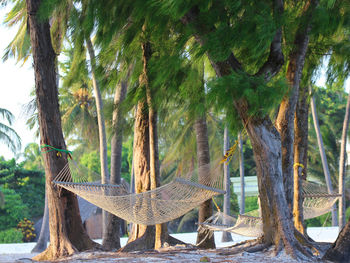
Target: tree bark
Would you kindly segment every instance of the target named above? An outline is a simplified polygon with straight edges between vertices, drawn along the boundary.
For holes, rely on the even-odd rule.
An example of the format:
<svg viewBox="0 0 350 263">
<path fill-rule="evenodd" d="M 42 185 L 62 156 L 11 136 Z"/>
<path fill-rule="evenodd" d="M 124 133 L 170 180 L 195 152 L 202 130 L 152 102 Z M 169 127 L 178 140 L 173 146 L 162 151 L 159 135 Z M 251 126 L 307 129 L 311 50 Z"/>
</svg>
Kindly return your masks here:
<svg viewBox="0 0 350 263">
<path fill-rule="evenodd" d="M 275 130 L 270 119 L 267 116 L 264 120 L 258 119 L 248 122 L 247 129 L 253 148 L 254 156 L 257 167 L 260 203 L 262 212 L 264 238 L 264 242 L 268 244 L 274 244 L 278 247 L 283 242 L 287 253 L 296 256 L 296 249 L 303 250 L 294 236 L 294 228 L 289 216 L 290 212 L 289 209 L 285 209 L 287 205 L 285 194 L 283 190 L 283 183 L 281 159 L 282 158 L 280 136 L 276 129 Z"/>
<path fill-rule="evenodd" d="M 326 253 L 323 258 L 324 259 L 329 260 L 333 262 L 344 263 L 349 263 L 350 261 L 350 219 L 345 226 L 341 231 L 339 234 L 337 239 L 332 246 Z"/>
<path fill-rule="evenodd" d="M 306 235 L 306 231 L 304 223 L 303 212 L 303 204 L 304 198 L 302 188 L 302 181 L 306 180 L 307 174 L 307 159 L 308 137 L 308 115 L 309 111 L 308 94 L 308 90 L 306 86 L 300 88 L 299 99 L 297 105 L 295 119 L 295 123 L 294 127 L 295 131 L 294 136 L 295 136 L 294 143 L 294 191 L 293 214 L 295 228 L 304 235 Z"/>
<path fill-rule="evenodd" d="M 61 120 L 58 101 L 58 92 L 56 84 L 56 79 L 55 64 L 56 56 L 52 47 L 50 32 L 50 27 L 47 19 L 39 18 L 37 14 L 41 1 L 27 0 L 28 25 L 29 27 L 32 50 L 35 75 L 35 88 L 39 119 L 40 140 L 42 144 L 47 144 L 59 149 L 66 149 L 61 126 Z M 52 185 L 52 180 L 67 163 L 67 157 L 65 153 L 60 154 L 54 151 L 43 154 L 45 167 L 47 196 L 50 218 L 50 245 L 46 250 L 34 258 L 36 260 L 52 260 L 60 257 L 69 255 L 75 252 L 93 248 L 95 244 L 88 236 L 85 231 L 81 221 L 77 199 L 74 194 L 63 189 L 58 190 Z"/>
<path fill-rule="evenodd" d="M 31 251 L 31 253 L 38 253 L 42 252 L 47 248 L 47 244 L 49 237 L 49 213 L 47 196 L 47 192 L 45 189 L 45 201 L 44 214 L 42 219 L 42 223 L 39 237 L 37 242 L 35 246 Z"/>
<path fill-rule="evenodd" d="M 224 215 L 226 215 L 230 216 L 230 192 L 231 194 L 230 187 L 231 182 L 230 179 L 230 168 L 229 163 L 228 161 L 223 164 L 224 166 L 224 180 L 225 190 L 226 192 L 224 196 L 224 200 L 223 211 Z M 230 141 L 227 127 L 225 127 L 224 132 L 224 156 L 230 147 Z M 228 242 L 232 241 L 232 237 L 230 232 L 224 231 L 222 237 L 222 242 Z M 224 224 L 228 224 L 227 223 L 224 216 Z"/>
<path fill-rule="evenodd" d="M 324 174 L 328 191 L 329 194 L 333 194 L 333 189 L 331 181 L 331 179 L 326 156 L 323 143 L 322 136 L 319 125 L 316 109 L 314 98 L 312 95 L 310 103 L 312 115 L 315 129 L 319 148 L 320 153 L 321 157 Z M 336 204 L 334 204 L 332 208 L 332 224 L 333 226 L 337 226 L 338 224 L 336 208 Z"/>
<path fill-rule="evenodd" d="M 244 214 L 245 212 L 245 189 L 244 170 L 244 162 L 243 145 L 242 136 L 240 132 L 238 136 L 239 155 L 239 167 L 240 175 L 241 193 L 241 197 L 240 210 L 240 214 Z"/>
<path fill-rule="evenodd" d="M 341 197 L 339 201 L 339 229 L 342 229 L 344 227 L 345 223 L 346 202 L 345 195 L 345 186 L 346 164 L 346 151 L 347 137 L 349 124 L 350 114 L 350 95 L 349 93 L 348 97 L 345 114 L 343 125 L 341 144 L 340 158 L 339 165 L 339 193 Z"/>
<path fill-rule="evenodd" d="M 88 37 L 86 40 L 87 47 L 90 58 L 91 70 L 92 80 L 95 97 L 96 106 L 99 131 L 100 152 L 101 172 L 101 184 L 107 184 L 109 175 L 108 174 L 107 145 L 105 123 L 103 111 L 103 103 L 99 83 L 97 79 L 96 72 L 96 59 L 94 49 L 90 38 Z M 108 212 L 102 209 L 102 243 L 107 237 L 107 218 Z"/>
<path fill-rule="evenodd" d="M 152 95 L 150 88 L 150 83 L 148 74 L 148 64 L 152 54 L 151 45 L 149 41 L 141 43 L 143 58 L 143 71 L 139 78 L 140 89 L 144 89 L 146 93 L 146 101 L 143 100 L 138 102 L 135 121 L 134 148 L 134 156 L 133 160 L 135 187 L 135 192 L 139 193 L 155 189 L 160 185 L 159 157 L 158 148 L 157 117 L 157 113 L 153 104 Z M 121 250 L 125 252 L 135 250 L 157 249 L 163 246 L 166 242 L 171 245 L 182 243 L 168 234 L 166 224 L 160 224 L 153 226 L 146 226 L 137 224 L 133 224 L 132 231 L 127 245 Z M 141 30 L 145 31 L 145 25 Z"/>
<path fill-rule="evenodd" d="M 123 114 L 121 108 L 121 104 L 124 100 L 126 96 L 128 79 L 127 77 L 125 80 L 121 81 L 116 90 L 114 100 L 113 121 L 113 135 L 111 143 L 111 171 L 110 184 L 120 184 L 121 182 L 122 151 L 123 135 L 123 125 L 124 119 Z M 106 237 L 103 241 L 102 245 L 104 250 L 114 250 L 120 248 L 120 232 L 122 220 L 118 217 L 108 212 L 107 218 L 106 233 Z"/>
<path fill-rule="evenodd" d="M 308 34 L 310 30 L 310 24 L 305 25 L 300 25 L 294 41 L 294 47 L 289 57 L 289 62 L 286 77 L 290 87 L 290 94 L 284 98 L 279 108 L 279 112 L 276 121 L 276 127 L 281 136 L 282 152 L 282 162 L 284 186 L 286 193 L 287 202 L 291 212 L 294 210 L 293 209 L 293 170 L 294 156 L 293 152 L 294 138 L 294 119 L 296 107 L 299 96 L 299 87 L 307 49 L 309 41 Z M 312 12 L 307 17 L 310 22 Z M 304 12 L 308 12 L 307 8 Z M 308 5 L 309 8 L 312 5 Z M 289 215 L 292 216 L 292 213 Z"/>
<path fill-rule="evenodd" d="M 137 107 L 135 119 L 135 129 L 133 157 L 134 161 L 134 167 L 135 193 L 139 193 L 151 190 L 150 167 L 149 126 L 149 118 L 147 105 L 145 101 L 139 101 Z M 133 224 L 133 228 L 129 237 L 128 244 L 122 248 L 122 251 L 145 250 L 154 248 L 155 232 L 155 226 L 148 226 L 137 224 Z"/>
<path fill-rule="evenodd" d="M 209 174 L 207 168 L 201 170 L 201 167 L 206 167 L 210 162 L 209 146 L 208 139 L 206 118 L 203 116 L 195 120 L 195 124 L 194 126 L 196 135 L 197 147 L 197 151 L 198 173 L 199 183 L 205 184 L 208 180 Z M 208 249 L 211 248 L 215 248 L 214 236 L 208 234 L 209 230 L 205 229 L 207 230 L 198 232 L 197 237 L 197 244 L 200 248 L 204 248 Z M 209 199 L 200 205 L 199 209 L 198 222 L 202 223 L 208 218 L 212 215 L 212 201 Z"/>
<path fill-rule="evenodd" d="M 282 158 L 281 147 L 281 138 L 268 116 L 249 116 L 249 107 L 247 102 L 243 99 L 232 98 L 236 109 L 243 123 L 247 128 L 248 134 L 252 144 L 256 164 L 259 187 L 259 193 L 261 202 L 264 236 L 262 241 L 266 244 L 275 244 L 278 251 L 284 247 L 287 253 L 296 258 L 300 258 L 304 257 L 300 253 L 311 256 L 311 252 L 304 249 L 297 240 L 294 235 L 294 226 L 290 218 L 291 211 L 285 208 L 288 207 L 283 185 L 283 180 L 281 158 Z M 280 70 L 284 63 L 284 57 L 282 51 L 282 29 L 278 28 L 270 46 L 270 53 L 266 61 L 258 71 L 256 75 L 263 76 L 267 82 L 276 75 Z M 200 14 L 200 10 L 196 5 L 186 13 L 182 19 L 183 24 L 189 25 L 194 32 L 193 35 L 196 41 L 203 46 L 206 44 L 206 35 L 215 30 L 215 28 L 210 28 L 206 25 L 201 25 L 198 20 Z M 219 61 L 213 59 L 209 49 L 207 55 L 218 77 L 230 75 L 232 71 L 238 72 L 242 72 L 242 66 L 232 52 L 226 59 Z M 274 3 L 274 11 L 277 15 L 281 15 L 283 11 L 283 1 L 277 0 Z"/>
</svg>

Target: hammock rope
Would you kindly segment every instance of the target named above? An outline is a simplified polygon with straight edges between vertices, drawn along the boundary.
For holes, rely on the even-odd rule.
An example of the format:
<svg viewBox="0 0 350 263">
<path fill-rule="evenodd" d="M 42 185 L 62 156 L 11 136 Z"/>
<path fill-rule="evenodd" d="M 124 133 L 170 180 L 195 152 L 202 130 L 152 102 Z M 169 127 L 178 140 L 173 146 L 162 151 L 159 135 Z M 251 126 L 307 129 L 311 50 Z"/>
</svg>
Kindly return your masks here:
<svg viewBox="0 0 350 263">
<path fill-rule="evenodd" d="M 209 218 L 204 222 L 200 224 L 198 231 L 203 231 L 205 228 L 213 231 L 224 231 L 250 237 L 260 237 L 263 233 L 263 225 L 262 218 L 258 216 L 259 212 L 259 208 L 258 210 L 254 210 L 242 215 L 232 216 L 226 215 L 220 211 L 219 211 Z M 328 194 L 327 188 L 319 184 L 311 182 L 303 181 L 303 195 L 304 193 L 303 213 L 304 219 L 314 218 L 327 213 L 331 210 L 335 202 L 339 200 L 340 196 L 339 194 Z"/>
<path fill-rule="evenodd" d="M 88 173 L 83 168 L 79 167 L 73 161 L 69 161 L 59 174 L 54 178 L 53 183 L 58 186 L 66 189 L 76 194 L 97 206 L 127 221 L 138 224 L 149 225 L 161 224 L 177 218 L 183 215 L 207 200 L 217 195 L 226 193 L 223 189 L 222 168 L 221 164 L 203 166 L 199 168 L 206 173 L 205 178 L 201 178 L 199 184 L 198 175 L 198 170 L 185 174 L 181 177 L 176 178 L 167 184 L 146 192 L 130 194 L 126 188 L 121 185 L 102 184 L 98 182 L 89 182 Z"/>
</svg>

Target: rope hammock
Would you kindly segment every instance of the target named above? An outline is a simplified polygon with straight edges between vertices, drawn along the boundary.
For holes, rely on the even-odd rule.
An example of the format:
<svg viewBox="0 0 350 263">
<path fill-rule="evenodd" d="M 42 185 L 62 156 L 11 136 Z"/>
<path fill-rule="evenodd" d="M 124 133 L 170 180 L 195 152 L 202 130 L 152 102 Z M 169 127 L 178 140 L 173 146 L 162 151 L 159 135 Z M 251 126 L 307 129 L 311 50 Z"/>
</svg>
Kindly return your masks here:
<svg viewBox="0 0 350 263">
<path fill-rule="evenodd" d="M 259 216 L 260 210 L 254 210 L 247 213 L 233 217 L 225 214 L 219 211 L 199 225 L 198 231 L 200 232 L 209 229 L 213 231 L 224 231 L 250 237 L 257 237 L 263 235 L 263 225 L 262 218 Z M 303 181 L 303 191 L 304 197 L 303 208 L 303 213 L 304 219 L 314 218 L 327 213 L 331 210 L 335 202 L 340 198 L 340 194 L 328 194 L 327 188 L 314 182 Z"/>
<path fill-rule="evenodd" d="M 70 160 L 66 165 L 54 179 L 53 183 L 74 193 L 95 205 L 127 221 L 138 224 L 149 225 L 161 224 L 177 218 L 183 215 L 207 200 L 217 195 L 226 193 L 223 190 L 222 169 L 222 165 L 208 165 L 198 168 L 205 176 L 198 181 L 198 170 L 188 173 L 176 178 L 167 184 L 150 191 L 134 194 L 130 194 L 126 188 L 122 185 L 102 184 L 97 182 L 91 183 L 92 177 L 84 168 L 78 166 Z"/>
</svg>

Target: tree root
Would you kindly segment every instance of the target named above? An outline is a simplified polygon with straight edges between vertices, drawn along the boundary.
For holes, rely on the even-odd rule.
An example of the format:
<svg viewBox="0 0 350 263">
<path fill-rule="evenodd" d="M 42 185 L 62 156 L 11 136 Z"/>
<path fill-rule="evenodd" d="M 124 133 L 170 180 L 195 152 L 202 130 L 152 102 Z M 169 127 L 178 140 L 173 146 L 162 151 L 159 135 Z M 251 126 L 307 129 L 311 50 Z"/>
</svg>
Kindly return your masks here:
<svg viewBox="0 0 350 263">
<path fill-rule="evenodd" d="M 69 256 L 77 252 L 76 248 L 69 242 L 67 242 L 58 248 L 50 244 L 48 248 L 41 253 L 32 258 L 33 260 L 38 261 L 49 261 L 57 259 L 57 258 Z"/>
<path fill-rule="evenodd" d="M 125 245 L 125 246 L 119 249 L 118 252 L 124 252 L 143 251 L 150 251 L 154 250 L 154 236 L 146 234 L 142 236 Z M 182 245 L 187 244 L 173 237 L 168 234 L 166 238 L 164 239 L 163 246 L 168 246 Z M 151 241 L 153 238 L 153 242 Z"/>
<path fill-rule="evenodd" d="M 180 240 L 175 238 L 168 234 L 167 240 L 166 242 L 170 245 L 168 246 L 184 245 L 188 244 Z"/>
<path fill-rule="evenodd" d="M 263 243 L 263 242 L 262 238 L 256 238 L 258 239 L 248 240 L 244 241 L 233 245 L 224 249 L 221 249 L 224 251 L 217 254 L 222 255 L 232 255 L 237 254 L 243 252 L 247 252 L 252 253 L 256 252 L 261 251 L 271 246 L 270 244 Z"/>
<path fill-rule="evenodd" d="M 303 236 L 300 232 L 296 231 L 295 235 L 298 242 L 289 247 L 284 246 L 284 243 L 282 239 L 275 245 L 266 242 L 263 236 L 259 238 L 251 240 L 247 240 L 233 245 L 224 249 L 219 249 L 223 252 L 219 252 L 218 254 L 223 255 L 232 255 L 244 252 L 253 253 L 266 250 L 274 245 L 273 255 L 276 256 L 285 250 L 287 254 L 296 259 L 304 262 L 313 261 L 320 259 L 320 255 L 325 253 L 326 245 L 322 246 L 318 243 L 308 238 Z"/>
<path fill-rule="evenodd" d="M 253 244 L 253 245 L 257 243 L 257 242 L 259 243 L 263 243 L 263 237 L 259 237 L 255 239 L 246 240 L 232 245 L 227 247 L 228 248 L 233 248 L 247 244 Z"/>
</svg>

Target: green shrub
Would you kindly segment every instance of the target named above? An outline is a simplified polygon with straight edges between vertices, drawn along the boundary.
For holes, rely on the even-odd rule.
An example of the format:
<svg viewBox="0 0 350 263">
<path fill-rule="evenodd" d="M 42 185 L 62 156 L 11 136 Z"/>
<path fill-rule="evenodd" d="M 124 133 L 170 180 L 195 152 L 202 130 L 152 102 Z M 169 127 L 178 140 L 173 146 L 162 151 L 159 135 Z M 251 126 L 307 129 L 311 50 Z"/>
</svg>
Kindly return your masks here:
<svg viewBox="0 0 350 263">
<path fill-rule="evenodd" d="M 18 230 L 19 230 L 22 232 L 23 238 L 23 242 L 31 242 L 35 240 L 36 235 L 34 232 L 34 223 L 26 218 L 25 218 L 19 222 L 17 226 Z"/>
<path fill-rule="evenodd" d="M 0 231 L 0 243 L 22 243 L 23 235 L 21 231 L 14 228 L 10 228 L 12 229 L 3 230 L 5 231 Z"/>
<path fill-rule="evenodd" d="M 245 211 L 246 213 L 252 211 L 259 209 L 258 201 L 258 197 L 256 196 L 249 196 L 245 198 Z"/>
<path fill-rule="evenodd" d="M 350 208 L 349 206 L 346 210 L 346 222 L 349 220 L 350 216 Z"/>
<path fill-rule="evenodd" d="M 331 212 L 329 212 L 325 214 L 318 217 L 305 220 L 307 228 L 308 227 L 327 227 L 332 226 L 332 219 Z"/>
<path fill-rule="evenodd" d="M 0 208 L 0 231 L 3 230 L 10 229 L 8 228 L 16 227 L 19 221 L 25 217 L 28 217 L 29 213 L 29 210 L 27 206 L 23 203 L 20 195 L 13 190 L 11 189 L 1 188 L 0 186 L 0 189 L 4 195 L 5 199 L 5 204 L 3 208 Z"/>
</svg>

